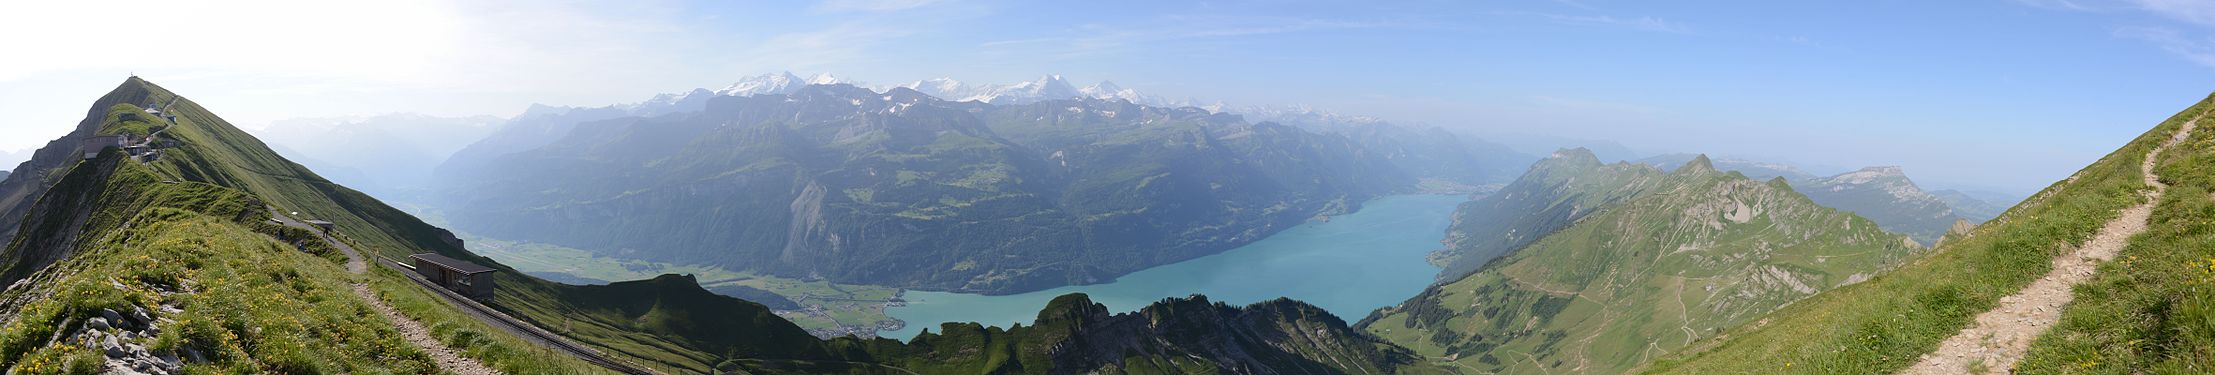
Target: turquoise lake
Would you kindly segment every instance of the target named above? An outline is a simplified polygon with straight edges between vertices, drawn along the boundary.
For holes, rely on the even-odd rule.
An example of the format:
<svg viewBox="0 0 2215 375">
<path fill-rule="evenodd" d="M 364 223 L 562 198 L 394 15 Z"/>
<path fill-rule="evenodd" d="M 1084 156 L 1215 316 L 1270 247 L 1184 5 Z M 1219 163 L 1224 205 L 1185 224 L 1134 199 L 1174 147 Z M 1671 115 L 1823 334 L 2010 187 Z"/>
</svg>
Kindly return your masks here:
<svg viewBox="0 0 2215 375">
<path fill-rule="evenodd" d="M 1441 248 L 1453 209 L 1468 197 L 1460 195 L 1400 195 L 1371 200 L 1355 213 L 1333 217 L 1329 222 L 1311 221 L 1226 252 L 1134 272 L 1111 283 L 1058 288 L 1022 294 L 995 296 L 939 292 L 909 291 L 904 294 L 907 306 L 888 309 L 887 314 L 908 323 L 903 330 L 879 332 L 884 337 L 907 340 L 928 327 L 935 332 L 942 322 L 975 322 L 1004 327 L 1016 323 L 1031 324 L 1039 310 L 1055 296 L 1081 292 L 1117 313 L 1129 312 L 1165 298 L 1202 294 L 1213 300 L 1240 306 L 1284 296 L 1319 306 L 1352 324 L 1377 308 L 1394 305 L 1422 291 L 1440 270 L 1425 261 L 1428 253 Z"/>
</svg>

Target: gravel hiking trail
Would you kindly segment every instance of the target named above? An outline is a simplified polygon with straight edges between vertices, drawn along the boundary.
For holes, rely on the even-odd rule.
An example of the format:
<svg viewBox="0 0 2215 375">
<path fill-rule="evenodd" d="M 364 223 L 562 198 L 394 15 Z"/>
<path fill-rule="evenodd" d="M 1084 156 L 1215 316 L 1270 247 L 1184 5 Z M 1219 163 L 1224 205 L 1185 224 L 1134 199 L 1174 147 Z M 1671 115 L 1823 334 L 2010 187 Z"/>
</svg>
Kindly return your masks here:
<svg viewBox="0 0 2215 375">
<path fill-rule="evenodd" d="M 2158 181 L 2154 170 L 2158 155 L 2185 138 L 2196 128 L 2197 118 L 2186 123 L 2161 145 L 2148 152 L 2141 166 L 2142 179 L 2151 189 L 2145 202 L 2125 209 L 2114 219 L 2104 224 L 2096 236 L 2074 251 L 2054 258 L 2051 271 L 2017 293 L 2000 299 L 1997 307 L 1976 316 L 1972 326 L 1943 341 L 1937 350 L 1920 358 L 1919 362 L 1901 373 L 1906 374 L 1957 374 L 1977 372 L 2009 373 L 2023 357 L 2035 339 L 2058 322 L 2064 306 L 2073 300 L 2072 287 L 2090 279 L 2100 264 L 2115 257 L 2131 237 L 2145 230 L 2153 208 L 2168 186 Z"/>
<path fill-rule="evenodd" d="M 448 373 L 468 375 L 488 375 L 501 373 L 472 358 L 467 357 L 438 340 L 427 327 L 399 312 L 387 304 L 365 283 L 355 282 L 351 289 L 358 297 L 372 306 L 379 314 L 392 323 L 407 341 L 416 346 L 432 358 L 440 369 Z M 335 239 L 315 228 L 276 211 L 273 207 L 271 212 L 274 219 L 283 225 L 309 230 L 340 251 L 348 258 L 346 267 L 350 273 L 363 274 L 367 271 L 367 264 L 359 253 L 349 245 Z"/>
</svg>

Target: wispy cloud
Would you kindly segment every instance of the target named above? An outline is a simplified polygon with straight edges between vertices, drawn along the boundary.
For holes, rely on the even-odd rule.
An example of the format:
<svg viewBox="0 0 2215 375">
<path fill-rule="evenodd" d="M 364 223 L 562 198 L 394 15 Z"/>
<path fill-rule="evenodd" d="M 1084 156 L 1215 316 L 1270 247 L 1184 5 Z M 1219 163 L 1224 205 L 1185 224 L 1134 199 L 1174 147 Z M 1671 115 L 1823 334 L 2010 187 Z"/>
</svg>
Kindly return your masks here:
<svg viewBox="0 0 2215 375">
<path fill-rule="evenodd" d="M 1529 98 L 1532 103 L 1547 107 L 1584 112 L 1601 111 L 1634 114 L 1653 114 L 1662 112 L 1658 109 L 1650 106 L 1610 101 L 1547 95 L 1537 95 Z"/>
<path fill-rule="evenodd" d="M 2120 37 L 2145 41 L 2165 51 L 2183 58 L 2194 63 L 2209 67 L 2215 67 L 2215 39 L 2203 37 L 2195 38 L 2173 29 L 2146 27 L 2131 27 L 2117 30 L 2114 34 Z"/>
<path fill-rule="evenodd" d="M 905 10 L 923 7 L 941 2 L 941 0 L 826 0 L 819 3 L 816 7 L 817 11 L 836 12 L 884 12 Z"/>
<path fill-rule="evenodd" d="M 755 74 L 782 70 L 795 71 L 830 71 L 853 72 L 857 69 L 865 70 L 891 56 L 905 44 L 924 36 L 945 35 L 951 30 L 997 12 L 997 5 L 985 2 L 952 0 L 826 0 L 814 4 L 812 11 L 842 14 L 827 15 L 831 22 L 782 29 L 764 37 L 744 38 L 730 43 L 744 47 L 735 49 L 724 70 L 736 74 Z"/>
<path fill-rule="evenodd" d="M 1572 7 L 1585 10 L 1596 10 L 1597 8 L 1577 0 L 1552 0 L 1553 2 Z"/>
<path fill-rule="evenodd" d="M 1197 28 L 1181 30 L 1171 30 L 1168 35 L 1172 38 L 1194 38 L 1227 37 L 1278 34 L 1310 31 L 1394 28 L 1415 28 L 1426 24 L 1400 20 L 1390 21 L 1276 18 L 1252 24 Z M 1218 21 L 1214 19 L 1196 19 L 1187 21 L 1197 23 Z"/>
<path fill-rule="evenodd" d="M 915 34 L 914 29 L 877 26 L 867 22 L 847 22 L 825 29 L 775 35 L 750 48 L 749 59 L 741 62 L 741 71 L 806 70 L 818 70 L 854 62 L 866 60 L 869 52 L 888 42 Z"/>
<path fill-rule="evenodd" d="M 1534 17 L 1565 25 L 1623 28 L 1642 31 L 1690 34 L 1692 30 L 1684 24 L 1653 16 L 1618 17 L 1609 15 L 1577 15 L 1537 12 L 1513 11 L 1501 11 L 1492 13 L 1499 16 Z"/>
<path fill-rule="evenodd" d="M 2015 0 L 2015 2 L 2024 5 L 2039 8 L 2059 10 L 2086 11 L 2101 9 L 2092 5 L 2094 3 L 2089 3 L 2083 0 Z"/>
<path fill-rule="evenodd" d="M 2154 26 L 2158 21 L 2136 21 L 2140 25 L 2117 28 L 2113 33 L 2117 37 L 2142 41 L 2191 62 L 2208 67 L 2215 67 L 2215 37 L 2207 37 L 2207 33 L 2215 30 L 2215 2 L 2204 0 L 2015 0 L 2020 4 L 2044 9 L 2096 13 L 2141 13 L 2184 23 Z"/>
<path fill-rule="evenodd" d="M 2203 0 L 2133 0 L 2141 9 L 2166 17 L 2205 26 L 2215 26 L 2215 2 Z"/>
<path fill-rule="evenodd" d="M 1143 24 L 1091 24 L 1078 27 L 1063 35 L 990 41 L 977 44 L 986 54 L 1004 56 L 1041 56 L 1053 60 L 1068 60 L 1117 53 L 1173 41 L 1247 37 L 1298 33 L 1374 29 L 1434 29 L 1448 26 L 1425 20 L 1405 18 L 1395 19 L 1345 19 L 1201 15 L 1163 15 Z"/>
</svg>

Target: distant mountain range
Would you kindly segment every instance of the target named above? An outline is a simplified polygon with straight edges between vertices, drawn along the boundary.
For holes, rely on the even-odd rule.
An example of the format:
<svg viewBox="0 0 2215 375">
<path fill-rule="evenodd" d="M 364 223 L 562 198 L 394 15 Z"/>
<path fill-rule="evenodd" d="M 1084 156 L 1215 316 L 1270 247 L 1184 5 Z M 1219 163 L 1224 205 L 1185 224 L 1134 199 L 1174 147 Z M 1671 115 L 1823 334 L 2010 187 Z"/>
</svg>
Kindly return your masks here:
<svg viewBox="0 0 2215 375">
<path fill-rule="evenodd" d="M 1776 176 L 1766 182 L 1719 170 L 1702 155 L 1669 172 L 1641 164 L 1603 164 L 1587 150 L 1565 150 L 1546 160 L 1499 193 L 1466 204 L 1457 212 L 1448 252 L 1459 255 L 1456 269 L 1482 263 L 1475 271 L 1456 275 L 1395 307 L 1379 310 L 1357 326 L 1430 358 L 1440 358 L 1482 373 L 1618 373 L 1642 364 L 1655 352 L 1668 353 L 1816 293 L 1866 280 L 1919 253 L 1920 246 L 1855 215 L 1816 204 Z M 1510 251 L 1493 260 L 1494 251 Z"/>
<path fill-rule="evenodd" d="M 1998 217 L 2008 209 L 2025 199 L 2025 196 L 2003 193 L 1984 191 L 1967 191 L 1951 189 L 1942 189 L 1928 192 L 1933 196 L 1937 198 L 1953 209 L 1954 213 L 1976 223 L 1986 222 Z"/>
<path fill-rule="evenodd" d="M 433 200 L 459 227 L 478 234 L 609 252 L 612 256 L 717 265 L 796 276 L 933 289 L 1002 292 L 1101 282 L 1133 270 L 1222 251 L 1315 216 L 1350 211 L 1371 196 L 1417 191 L 1471 192 L 1508 180 L 1536 158 L 1436 128 L 1415 128 L 1308 109 L 1268 111 L 1262 120 L 1193 107 L 1146 105 L 1163 102 L 1108 83 L 1077 89 L 1057 76 L 1009 85 L 972 85 L 944 79 L 865 89 L 828 73 L 809 78 L 782 73 L 749 77 L 722 88 L 665 94 L 638 103 L 589 108 L 534 106 L 436 167 L 442 199 Z M 605 225 L 588 218 L 622 212 L 657 212 L 633 226 Z M 996 232 L 935 240 L 902 232 L 959 234 L 965 231 Z"/>
<path fill-rule="evenodd" d="M 1886 230 L 1909 235 L 1925 245 L 1932 244 L 1958 221 L 1966 220 L 1973 225 L 1991 219 L 2020 198 L 2002 198 L 1990 193 L 1981 198 L 1957 191 L 1927 192 L 1910 180 L 1902 168 L 1895 166 L 1871 167 L 1826 177 L 1811 175 L 1789 164 L 1727 159 L 1717 159 L 1712 163 L 1720 170 L 1739 172 L 1753 178 L 1761 179 L 1781 177 L 1819 204 L 1855 213 L 1878 223 Z M 1641 159 L 1640 163 L 1664 167 L 1680 164 L 1693 156 L 1688 154 L 1669 154 Z"/>
<path fill-rule="evenodd" d="M 333 180 L 387 199 L 418 196 L 429 185 L 434 169 L 456 151 L 490 134 L 503 119 L 490 116 L 460 117 L 440 117 L 412 114 L 388 114 L 376 116 L 281 120 L 253 132 L 281 153 L 313 168 Z"/>
<path fill-rule="evenodd" d="M 470 149 L 504 148 L 525 136 L 551 139 L 542 147 L 507 153 L 465 150 L 441 168 L 447 212 L 457 226 L 479 234 L 609 251 L 625 256 L 861 283 L 959 291 L 1010 292 L 1101 282 L 1131 271 L 1226 250 L 1314 217 L 1349 211 L 1373 196 L 1415 191 L 1423 178 L 1456 179 L 1469 186 L 1491 177 L 1456 169 L 1457 175 L 1425 176 L 1396 165 L 1402 159 L 1480 166 L 1479 156 L 1451 146 L 1410 147 L 1384 152 L 1366 146 L 1421 136 L 1323 134 L 1191 108 L 1166 108 L 1086 98 L 1004 105 L 946 101 L 903 87 L 881 91 L 840 84 L 802 86 L 788 95 L 712 96 L 698 112 L 623 117 L 641 107 L 557 110 L 536 108 Z M 738 85 L 753 89 L 774 89 L 776 85 Z M 1434 156 L 1407 150 L 1450 151 Z M 575 123 L 553 119 L 600 119 Z"/>
</svg>

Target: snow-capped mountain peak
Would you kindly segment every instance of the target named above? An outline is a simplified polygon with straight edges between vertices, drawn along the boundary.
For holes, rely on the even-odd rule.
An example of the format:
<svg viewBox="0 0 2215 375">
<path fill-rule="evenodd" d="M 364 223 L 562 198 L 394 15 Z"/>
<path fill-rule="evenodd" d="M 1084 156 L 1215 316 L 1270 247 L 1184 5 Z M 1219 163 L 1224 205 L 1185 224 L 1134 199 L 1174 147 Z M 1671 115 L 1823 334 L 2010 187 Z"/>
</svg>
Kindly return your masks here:
<svg viewBox="0 0 2215 375">
<path fill-rule="evenodd" d="M 1118 99 L 1141 104 L 1163 104 L 1163 101 L 1144 96 L 1135 90 L 1123 88 L 1111 81 L 1103 81 L 1092 86 L 1078 90 L 1083 96 L 1106 100 Z"/>
<path fill-rule="evenodd" d="M 969 98 L 990 103 L 1001 104 L 1013 104 L 1021 102 L 1033 102 L 1047 100 L 1069 99 L 1081 97 L 1081 93 L 1073 86 L 1067 83 L 1061 75 L 1046 75 L 1037 80 L 1019 83 L 995 90 L 990 90 L 975 97 Z"/>
<path fill-rule="evenodd" d="M 951 78 L 942 77 L 918 81 L 902 85 L 894 86 L 909 88 L 928 95 L 940 98 L 959 98 L 967 95 L 966 91 L 968 87 L 962 82 Z"/>
<path fill-rule="evenodd" d="M 1103 81 L 1092 86 L 1080 89 L 1085 94 L 1097 96 L 1103 94 L 1110 94 L 1125 91 L 1125 89 L 1111 81 Z"/>
<path fill-rule="evenodd" d="M 1222 112 L 1229 107 L 1220 102 L 1209 103 L 1196 100 L 1173 101 L 1153 96 L 1107 81 L 1081 88 L 1074 86 L 1063 75 L 1047 74 L 1036 79 L 1008 84 L 973 84 L 949 78 L 936 78 L 884 86 L 864 86 L 881 93 L 896 88 L 905 88 L 943 100 L 958 101 L 975 101 L 1003 105 L 1019 105 L 1042 101 L 1086 98 L 1104 100 L 1122 100 L 1137 104 L 1164 107 L 1198 107 L 1213 112 Z M 711 91 L 716 96 L 790 95 L 809 85 L 849 84 L 863 85 L 826 72 L 803 78 L 788 71 L 744 78 L 721 89 Z M 679 93 L 656 99 L 652 102 L 675 102 L 684 100 L 696 93 Z"/>
<path fill-rule="evenodd" d="M 777 94 L 789 94 L 806 85 L 800 77 L 788 72 L 781 73 L 767 74 L 744 78 L 723 89 L 715 91 L 716 95 L 729 96 L 747 96 Z M 835 78 L 826 74 L 817 76 L 818 78 Z"/>
</svg>

